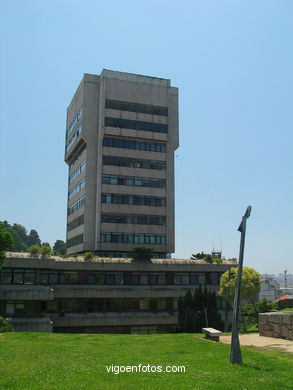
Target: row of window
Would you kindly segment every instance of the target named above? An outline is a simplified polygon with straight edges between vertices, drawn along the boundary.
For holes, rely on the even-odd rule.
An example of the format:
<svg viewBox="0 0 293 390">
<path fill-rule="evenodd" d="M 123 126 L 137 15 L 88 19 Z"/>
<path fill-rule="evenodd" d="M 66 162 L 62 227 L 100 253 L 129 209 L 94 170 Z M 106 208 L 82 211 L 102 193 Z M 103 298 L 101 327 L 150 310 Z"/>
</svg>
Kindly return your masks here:
<svg viewBox="0 0 293 390">
<path fill-rule="evenodd" d="M 164 124 L 150 122 L 146 122 L 133 120 L 117 118 L 105 117 L 105 126 L 123 128 L 131 129 L 136 130 L 148 131 L 162 133 L 168 133 L 168 125 Z"/>
<path fill-rule="evenodd" d="M 140 168 L 147 169 L 166 170 L 166 162 L 164 161 L 150 160 L 145 160 L 141 159 L 124 157 L 114 156 L 103 156 L 103 165 L 118 166 L 125 167 Z"/>
<path fill-rule="evenodd" d="M 155 115 L 167 116 L 168 114 L 168 108 L 166 107 L 160 106 L 156 106 L 144 104 L 129 102 L 113 100 L 106 99 L 105 104 L 105 108 L 118 110 L 125 111 L 144 113 Z"/>
<path fill-rule="evenodd" d="M 68 152 L 73 145 L 75 141 L 79 135 L 82 131 L 82 125 L 80 124 L 71 138 L 68 143 L 66 147 L 66 152 Z"/>
<path fill-rule="evenodd" d="M 82 215 L 78 217 L 74 219 L 74 220 L 67 224 L 67 230 L 68 232 L 83 224 L 84 224 L 84 215 Z"/>
<path fill-rule="evenodd" d="M 84 178 L 78 182 L 76 186 L 74 186 L 74 187 L 68 194 L 68 198 L 70 199 L 72 198 L 85 187 L 85 178 Z"/>
<path fill-rule="evenodd" d="M 130 186 L 139 186 L 146 187 L 161 188 L 165 188 L 166 186 L 166 179 L 150 178 L 141 177 L 114 175 L 109 175 L 105 174 L 103 175 L 102 176 L 102 183 L 105 184 L 121 185 Z"/>
<path fill-rule="evenodd" d="M 106 147 L 112 147 L 129 149 L 145 151 L 158 152 L 166 153 L 166 144 L 154 142 L 141 142 L 123 138 L 117 138 L 105 137 L 103 140 L 103 146 Z"/>
<path fill-rule="evenodd" d="M 82 196 L 82 197 L 78 199 L 78 200 L 68 207 L 68 215 L 69 215 L 73 213 L 83 206 L 84 206 L 85 202 L 85 196 Z"/>
<path fill-rule="evenodd" d="M 166 237 L 165 235 L 143 234 L 119 233 L 107 232 L 102 232 L 100 236 L 100 238 L 101 242 L 116 243 L 123 243 L 146 244 L 158 244 L 165 245 L 166 243 Z"/>
<path fill-rule="evenodd" d="M 179 273 L 163 272 L 113 272 L 87 271 L 86 273 L 75 271 L 64 271 L 42 270 L 37 281 L 35 269 L 19 269 L 3 268 L 0 272 L 0 284 L 37 284 L 82 284 L 105 285 L 169 285 L 219 285 L 222 273 L 218 272 L 184 272 Z"/>
<path fill-rule="evenodd" d="M 81 106 L 80 108 L 77 112 L 72 121 L 67 131 L 67 136 L 71 133 L 73 129 L 76 124 L 80 119 L 82 116 L 82 114 L 83 110 Z"/>
<path fill-rule="evenodd" d="M 121 214 L 123 215 L 113 214 L 102 214 L 101 217 L 101 222 L 104 223 L 111 223 L 134 224 L 155 225 L 166 225 L 166 216 L 154 215 L 129 215 Z"/>
<path fill-rule="evenodd" d="M 79 166 L 72 174 L 69 178 L 69 185 L 85 170 L 86 166 L 86 160 L 84 160 Z"/>
<path fill-rule="evenodd" d="M 63 312 L 74 313 L 79 312 L 83 313 L 88 312 L 122 312 L 145 311 L 158 312 L 167 310 L 167 302 L 168 304 L 168 310 L 172 309 L 172 300 L 164 298 L 160 299 L 151 299 L 129 298 L 128 299 L 118 298 L 100 298 L 79 299 L 57 299 L 47 302 L 46 312 Z"/>
<path fill-rule="evenodd" d="M 86 144 L 83 144 L 81 148 L 78 151 L 73 158 L 70 163 L 69 169 L 71 169 L 76 162 L 83 156 L 86 150 Z"/>
<path fill-rule="evenodd" d="M 164 197 L 141 196 L 137 195 L 115 194 L 110 194 L 102 193 L 102 203 L 115 204 L 137 205 L 144 206 L 148 206 L 165 207 L 166 205 L 166 198 Z"/>
<path fill-rule="evenodd" d="M 70 239 L 67 240 L 66 244 L 67 248 L 69 248 L 76 245 L 83 243 L 83 234 L 78 234 L 80 235 L 75 236 Z"/>
</svg>

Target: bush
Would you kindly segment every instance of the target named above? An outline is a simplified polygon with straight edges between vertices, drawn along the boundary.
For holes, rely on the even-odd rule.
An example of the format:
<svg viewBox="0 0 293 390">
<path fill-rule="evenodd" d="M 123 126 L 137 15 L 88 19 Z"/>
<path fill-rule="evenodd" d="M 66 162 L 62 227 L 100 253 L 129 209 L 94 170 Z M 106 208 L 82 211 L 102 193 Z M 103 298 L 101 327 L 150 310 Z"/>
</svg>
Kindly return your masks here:
<svg viewBox="0 0 293 390">
<path fill-rule="evenodd" d="M 151 260 L 153 256 L 153 248 L 146 247 L 140 246 L 136 246 L 138 247 L 134 247 L 133 250 L 130 254 L 130 255 L 134 260 L 139 261 L 145 261 L 147 262 Z"/>
<path fill-rule="evenodd" d="M 47 246 L 42 246 L 39 251 L 39 252 L 42 256 L 43 257 L 47 257 L 51 252 L 51 247 L 46 245 Z"/>
<path fill-rule="evenodd" d="M 28 252 L 29 252 L 31 256 L 37 256 L 40 252 L 40 247 L 37 245 L 33 245 L 28 248 Z"/>
<path fill-rule="evenodd" d="M 11 332 L 13 331 L 13 327 L 12 326 L 7 319 L 6 319 L 2 317 L 0 317 L 0 332 Z"/>
<path fill-rule="evenodd" d="M 94 258 L 94 254 L 91 252 L 85 252 L 84 257 L 85 260 L 90 260 Z"/>
</svg>

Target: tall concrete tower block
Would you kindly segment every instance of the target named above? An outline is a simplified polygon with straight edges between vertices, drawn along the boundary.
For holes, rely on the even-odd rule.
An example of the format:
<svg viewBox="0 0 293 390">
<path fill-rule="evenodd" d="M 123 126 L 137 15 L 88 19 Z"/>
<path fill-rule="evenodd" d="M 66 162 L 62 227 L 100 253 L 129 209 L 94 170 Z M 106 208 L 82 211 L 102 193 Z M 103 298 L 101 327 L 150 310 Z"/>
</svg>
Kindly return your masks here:
<svg viewBox="0 0 293 390">
<path fill-rule="evenodd" d="M 158 257 L 167 257 L 174 251 L 174 152 L 178 147 L 178 89 L 171 86 L 170 80 L 115 71 L 103 70 L 100 75 L 85 74 L 67 110 L 67 119 L 65 149 L 65 160 L 69 167 L 68 182 L 67 247 L 68 254 L 92 251 L 101 256 L 114 257 L 127 257 L 134 246 L 145 246 L 154 248 L 154 254 Z"/>
</svg>

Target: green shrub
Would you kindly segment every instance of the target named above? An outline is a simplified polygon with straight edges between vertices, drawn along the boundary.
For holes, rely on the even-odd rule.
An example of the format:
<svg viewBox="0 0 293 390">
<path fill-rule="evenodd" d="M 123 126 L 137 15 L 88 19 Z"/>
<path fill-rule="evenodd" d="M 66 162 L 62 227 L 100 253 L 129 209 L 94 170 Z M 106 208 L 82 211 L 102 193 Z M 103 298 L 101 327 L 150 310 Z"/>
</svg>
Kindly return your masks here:
<svg viewBox="0 0 293 390">
<path fill-rule="evenodd" d="M 134 260 L 139 261 L 145 261 L 147 262 L 151 260 L 153 256 L 153 248 L 146 247 L 142 246 L 135 246 L 130 254 L 130 255 Z"/>
<path fill-rule="evenodd" d="M 0 317 L 0 333 L 3 332 L 11 332 L 13 331 L 13 327 L 12 326 L 7 319 L 6 319 L 2 317 Z"/>
<path fill-rule="evenodd" d="M 90 260 L 94 258 L 94 254 L 91 252 L 85 252 L 84 255 L 84 259 L 86 260 Z"/>
</svg>

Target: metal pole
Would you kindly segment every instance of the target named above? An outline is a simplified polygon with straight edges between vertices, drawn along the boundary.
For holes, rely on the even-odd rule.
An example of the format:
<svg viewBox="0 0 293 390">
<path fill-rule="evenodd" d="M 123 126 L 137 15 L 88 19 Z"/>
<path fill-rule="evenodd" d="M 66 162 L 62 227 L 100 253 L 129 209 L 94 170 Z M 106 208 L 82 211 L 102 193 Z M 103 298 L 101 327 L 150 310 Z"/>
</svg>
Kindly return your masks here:
<svg viewBox="0 0 293 390">
<path fill-rule="evenodd" d="M 239 259 L 237 278 L 236 287 L 235 291 L 233 312 L 232 327 L 232 335 L 230 357 L 230 363 L 235 364 L 242 364 L 242 359 L 240 346 L 238 332 L 238 319 L 240 299 L 241 282 L 242 278 L 243 261 L 245 240 L 246 226 L 246 222 L 250 215 L 251 211 L 251 206 L 248 206 L 237 231 L 241 232 Z"/>
</svg>

